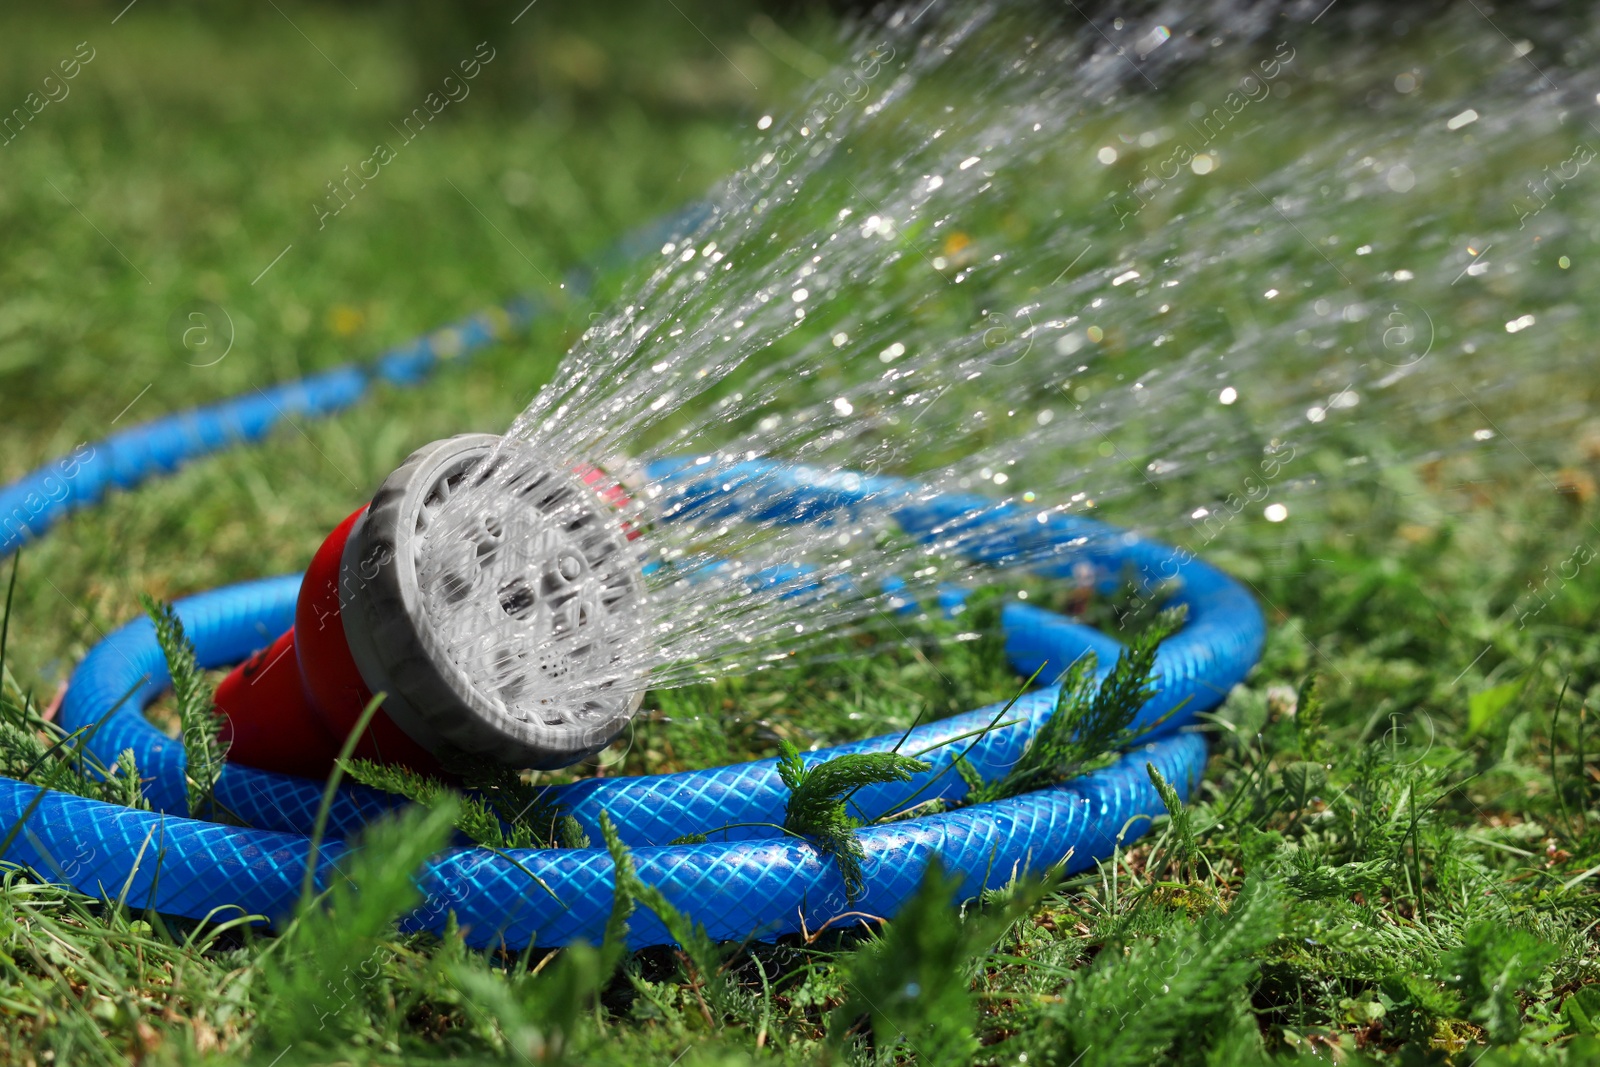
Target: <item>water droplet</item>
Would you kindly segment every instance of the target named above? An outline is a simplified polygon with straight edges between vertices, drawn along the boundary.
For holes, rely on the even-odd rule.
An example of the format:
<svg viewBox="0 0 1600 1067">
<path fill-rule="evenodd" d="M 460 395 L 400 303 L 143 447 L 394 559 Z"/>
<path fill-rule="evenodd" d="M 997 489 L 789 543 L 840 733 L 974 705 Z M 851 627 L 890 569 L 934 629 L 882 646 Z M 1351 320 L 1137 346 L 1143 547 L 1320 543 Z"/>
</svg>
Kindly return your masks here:
<svg viewBox="0 0 1600 1067">
<path fill-rule="evenodd" d="M 1229 386 L 1222 389 L 1218 398 L 1220 403 L 1224 405 L 1231 405 L 1238 399 L 1238 393 L 1235 387 Z"/>
<path fill-rule="evenodd" d="M 1387 171 L 1385 178 L 1386 183 L 1391 190 L 1401 193 L 1409 192 L 1415 185 L 1416 179 L 1411 169 L 1406 164 L 1396 164 Z"/>
<path fill-rule="evenodd" d="M 1114 163 L 1118 158 L 1118 152 L 1113 146 L 1105 146 L 1100 148 L 1096 154 L 1096 157 L 1101 164 L 1108 165 Z"/>
<path fill-rule="evenodd" d="M 1283 503 L 1271 503 L 1264 510 L 1264 517 L 1270 522 L 1276 523 L 1284 521 L 1288 517 L 1289 513 L 1288 509 Z"/>
</svg>

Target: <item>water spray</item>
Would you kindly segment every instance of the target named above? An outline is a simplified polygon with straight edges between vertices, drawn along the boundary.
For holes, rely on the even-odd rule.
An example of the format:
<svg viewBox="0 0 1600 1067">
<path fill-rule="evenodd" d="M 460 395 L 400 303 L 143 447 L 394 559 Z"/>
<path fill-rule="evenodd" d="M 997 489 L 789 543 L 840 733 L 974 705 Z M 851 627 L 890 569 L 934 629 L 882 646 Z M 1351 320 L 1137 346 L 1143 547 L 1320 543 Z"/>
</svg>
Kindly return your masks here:
<svg viewBox="0 0 1600 1067">
<path fill-rule="evenodd" d="M 838 868 L 806 841 L 760 829 L 783 821 L 788 792 L 773 760 L 638 778 L 589 778 L 548 793 L 597 842 L 607 815 L 633 853 L 638 872 L 720 940 L 766 937 L 816 928 L 850 909 L 892 915 L 914 892 L 929 861 L 965 876 L 968 896 L 1061 861 L 1069 872 L 1085 869 L 1163 809 L 1144 767 L 1150 763 L 1185 796 L 1198 781 L 1206 755 L 1201 737 L 1182 728 L 1242 680 L 1262 651 L 1265 623 L 1249 593 L 1222 572 L 1169 546 L 1070 515 L 1038 523 L 1030 513 L 988 505 L 974 521 L 981 499 L 913 491 L 900 497 L 907 535 L 939 537 L 950 519 L 1001 543 L 1031 525 L 1113 586 L 1127 569 L 1173 568 L 1189 622 L 1161 647 L 1155 667 L 1158 691 L 1138 714 L 1149 740 L 1116 764 L 1073 781 L 1004 800 L 862 828 L 864 891 L 853 898 Z M 42 871 L 65 841 L 90 846 L 67 880 L 87 893 L 114 884 L 132 905 L 201 919 L 226 905 L 274 918 L 292 913 L 308 864 L 319 887 L 337 877 L 348 848 L 343 839 L 393 807 L 398 798 L 348 783 L 335 790 L 326 811 L 327 840 L 315 848 L 310 836 L 325 802 L 323 781 L 229 760 L 215 784 L 216 802 L 246 827 L 186 819 L 185 751 L 141 714 L 169 684 L 150 620 L 140 618 L 101 641 L 75 671 L 59 714 L 63 727 L 88 731 L 87 750 L 97 758 L 133 751 L 153 810 L 142 812 L 0 779 L 0 816 L 24 827 L 7 856 Z M 605 848 L 497 849 L 455 848 L 434 857 L 418 875 L 427 902 L 403 921 L 405 928 L 440 930 L 454 917 L 469 944 L 487 947 L 599 940 L 610 912 L 615 873 Z M 859 790 L 851 804 L 869 821 L 899 811 L 911 797 L 957 804 L 967 789 L 953 767 L 959 757 L 988 775 L 1013 765 L 1056 706 L 1056 686 L 1024 693 L 1012 706 L 980 708 L 906 731 L 815 751 L 811 761 L 864 750 L 917 752 L 931 767 L 904 785 L 878 785 Z M 204 667 L 231 664 L 256 654 L 268 636 L 298 621 L 310 572 L 213 590 L 175 604 Z M 697 479 L 692 461 L 677 468 L 682 488 L 722 511 L 747 506 L 819 526 L 873 504 L 886 489 L 858 476 L 846 490 L 837 474 L 790 469 L 742 496 Z M 1013 601 L 1002 614 L 1008 660 L 1024 675 L 1094 652 L 1106 673 L 1120 646 L 1114 638 L 1052 612 Z M 280 639 L 282 663 L 338 641 L 295 634 Z M 632 923 L 631 943 L 648 946 L 672 939 L 654 916 Z M 140 844 L 161 834 L 161 865 L 143 863 Z M 716 827 L 731 827 L 700 844 L 673 843 Z"/>
<path fill-rule="evenodd" d="M 21 827 L 10 856 L 44 871 L 63 840 L 95 843 L 72 881 L 87 893 L 118 886 L 130 903 L 201 918 L 226 903 L 275 918 L 291 910 L 307 863 L 325 886 L 346 846 L 309 846 L 330 762 L 376 693 L 384 700 L 356 754 L 447 775 L 466 764 L 555 768 L 589 757 L 626 731 L 644 691 L 795 661 L 818 638 L 884 625 L 946 593 L 1022 572 L 1111 591 L 1131 572 L 1145 591 L 1170 581 L 1191 619 L 1161 650 L 1149 745 L 1106 770 L 1023 797 L 863 828 L 865 899 L 850 901 L 836 870 L 807 843 L 744 826 L 697 845 L 671 842 L 718 826 L 782 822 L 786 791 L 771 760 L 646 778 L 587 779 L 551 793 L 594 839 L 609 812 L 647 880 L 721 939 L 813 930 L 850 908 L 893 915 L 933 857 L 966 877 L 967 896 L 1065 857 L 1080 871 L 1162 810 L 1142 768 L 1148 759 L 1185 794 L 1198 778 L 1205 745 L 1184 727 L 1244 677 L 1261 651 L 1265 624 L 1250 594 L 1190 551 L 1138 535 L 1132 525 L 1184 531 L 1204 548 L 1248 505 L 1281 522 L 1294 487 L 1338 474 L 1295 457 L 1361 415 L 1396 411 L 1437 431 L 1436 454 L 1487 447 L 1511 422 L 1490 429 L 1468 387 L 1539 391 L 1540 376 L 1503 358 L 1564 296 L 1551 265 L 1487 275 L 1486 249 L 1507 256 L 1524 218 L 1424 264 L 1373 235 L 1338 232 L 1340 197 L 1407 195 L 1427 171 L 1392 161 L 1426 144 L 1442 174 L 1480 154 L 1449 111 L 1377 148 L 1322 136 L 1236 199 L 1205 184 L 1243 126 L 1208 128 L 1204 167 L 1150 187 L 1139 174 L 1184 150 L 1123 86 L 1213 46 L 1211 36 L 1129 25 L 1130 41 L 1160 38 L 1137 64 L 1092 34 L 1054 37 L 987 4 L 949 14 L 897 13 L 851 64 L 867 96 L 835 108 L 824 91 L 790 120 L 766 125 L 754 160 L 688 222 L 656 236 L 653 267 L 611 315 L 598 317 L 507 435 L 457 437 L 421 448 L 322 543 L 307 572 L 204 593 L 177 605 L 205 666 L 235 668 L 217 694 L 234 742 L 216 798 L 249 829 L 185 820 L 184 752 L 139 714 L 166 683 L 150 624 L 134 622 L 95 646 L 72 677 L 60 716 L 105 763 L 133 750 L 155 812 L 135 812 L 0 781 L 0 816 Z M 234 440 L 260 437 L 286 413 L 326 413 L 353 402 L 372 380 L 415 381 L 436 355 L 421 341 L 370 369 L 346 368 L 131 431 L 0 492 L 0 512 L 32 526 Z M 552 945 L 600 937 L 613 893 L 612 862 L 603 849 L 453 850 L 433 859 L 420 876 L 430 902 L 406 924 L 439 930 L 453 910 L 473 945 Z M 987 774 L 1012 766 L 1054 706 L 1049 686 L 1019 700 L 1013 727 L 985 732 L 993 707 L 809 755 L 904 748 L 933 765 L 903 792 L 875 786 L 853 798 L 868 820 L 896 811 L 908 791 L 959 804 L 958 752 Z M 1008 660 L 1025 676 L 1093 652 L 1108 666 L 1118 643 L 1069 619 L 1014 601 L 1002 613 Z M 1498 138 L 1516 150 L 1553 108 L 1526 91 L 1527 72 L 1502 64 Z M 392 798 L 347 785 L 333 792 L 327 826 L 338 839 L 389 809 Z M 1300 264 L 1254 295 L 1203 288 L 1214 262 Z M 1000 194 L 1030 166 L 1047 178 L 1046 217 L 1030 219 Z M 1072 223 L 1107 206 L 1099 175 L 1127 168 L 1115 233 Z M 1047 225 L 1031 263 L 979 229 Z M 955 107 L 900 108 L 915 83 L 936 70 Z M 1580 401 L 1528 407 L 1547 429 L 1587 416 Z M 1266 43 L 1285 85 L 1307 60 Z M 137 858 L 157 832 L 166 857 L 158 879 Z M 854 142 L 877 165 L 852 171 L 840 147 Z M 635 944 L 668 939 L 654 919 L 640 920 Z M 1454 300 L 1460 313 L 1435 325 L 1426 308 Z M 457 333 L 475 346 L 493 335 L 482 323 Z M 1156 221 L 1195 229 L 1187 247 Z M 1110 500 L 1129 529 L 1096 518 Z"/>
</svg>

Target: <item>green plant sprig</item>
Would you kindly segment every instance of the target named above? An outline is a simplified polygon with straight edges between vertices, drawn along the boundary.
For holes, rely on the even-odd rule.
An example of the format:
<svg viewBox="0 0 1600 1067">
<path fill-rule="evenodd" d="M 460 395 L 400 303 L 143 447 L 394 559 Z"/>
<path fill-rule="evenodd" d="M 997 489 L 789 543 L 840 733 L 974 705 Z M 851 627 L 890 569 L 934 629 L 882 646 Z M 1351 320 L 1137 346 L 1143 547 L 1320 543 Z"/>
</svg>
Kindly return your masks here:
<svg viewBox="0 0 1600 1067">
<path fill-rule="evenodd" d="M 148 594 L 141 594 L 140 601 L 155 627 L 157 640 L 166 660 L 186 758 L 186 790 L 190 817 L 212 819 L 217 817 L 215 787 L 225 763 L 227 746 L 222 739 L 223 718 L 215 712 L 212 690 L 198 665 L 194 648 L 173 605 L 156 600 Z"/>
<path fill-rule="evenodd" d="M 1160 723 L 1137 729 L 1132 726 L 1143 705 L 1156 693 L 1153 671 L 1159 645 L 1181 627 L 1186 617 L 1185 606 L 1165 610 L 1129 643 L 1104 681 L 1094 684 L 1098 661 L 1092 652 L 1079 657 L 1063 675 L 1055 709 L 1006 776 L 986 783 L 963 755 L 956 767 L 969 787 L 967 803 L 992 802 L 1075 778 L 1113 762 L 1120 750 L 1130 746 Z"/>
<path fill-rule="evenodd" d="M 429 809 L 449 803 L 456 811 L 454 827 L 473 842 L 493 849 L 566 847 L 588 848 L 590 840 L 576 819 L 565 813 L 551 789 L 526 783 L 514 769 L 497 767 L 476 770 L 463 777 L 464 792 L 439 779 L 408 768 L 361 759 L 343 760 L 344 772 L 361 784 L 400 796 Z"/>
<path fill-rule="evenodd" d="M 777 765 L 782 780 L 790 792 L 783 825 L 785 831 L 808 838 L 822 853 L 835 859 L 843 877 L 848 899 L 853 902 L 864 889 L 861 861 L 866 854 L 854 833 L 863 823 L 848 813 L 845 796 L 866 785 L 909 781 L 913 775 L 930 769 L 927 762 L 893 752 L 853 753 L 835 757 L 807 767 L 798 749 L 785 739 Z"/>
</svg>

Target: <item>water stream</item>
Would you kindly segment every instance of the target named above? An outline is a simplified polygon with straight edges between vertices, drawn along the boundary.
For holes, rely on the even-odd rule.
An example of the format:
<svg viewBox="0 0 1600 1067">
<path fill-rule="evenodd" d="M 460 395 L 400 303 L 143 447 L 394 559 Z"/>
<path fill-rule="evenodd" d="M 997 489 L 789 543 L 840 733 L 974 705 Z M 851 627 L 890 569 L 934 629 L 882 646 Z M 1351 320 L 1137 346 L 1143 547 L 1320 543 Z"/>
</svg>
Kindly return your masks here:
<svg viewBox="0 0 1600 1067">
<path fill-rule="evenodd" d="M 1591 398 L 1575 389 L 1593 335 L 1582 280 L 1600 230 L 1591 207 L 1600 114 L 1592 26 L 1571 15 L 1539 46 L 1473 8 L 1454 8 L 1423 36 L 1377 5 L 1347 11 L 1338 30 L 1295 5 L 1223 6 L 1186 20 L 1164 6 L 1137 20 L 1041 22 L 1032 8 L 931 3 L 855 29 L 837 69 L 797 108 L 758 121 L 749 165 L 715 193 L 711 211 L 689 237 L 666 244 L 616 306 L 596 319 L 507 436 L 567 469 L 595 465 L 627 492 L 613 502 L 634 531 L 625 553 L 645 577 L 645 595 L 626 612 L 583 619 L 603 640 L 571 643 L 560 620 L 472 647 L 480 666 L 568 649 L 608 651 L 550 681 L 554 688 L 670 686 L 790 660 L 827 634 L 884 627 L 943 587 L 991 580 L 995 567 L 1070 563 L 1074 548 L 1042 543 L 975 563 L 961 515 L 929 541 L 899 535 L 885 510 L 904 496 L 966 493 L 1016 506 L 1023 522 L 1057 512 L 1093 515 L 1202 550 L 1226 542 L 1234 519 L 1293 522 L 1328 486 L 1389 464 L 1457 457 L 1525 479 L 1549 478 L 1585 432 Z M 750 473 L 753 460 L 862 474 L 840 483 L 869 504 L 839 522 L 797 524 L 693 508 L 651 460 L 691 456 L 696 476 L 758 498 L 780 472 Z M 470 536 L 510 474 L 457 493 L 430 543 L 448 546 Z"/>
</svg>

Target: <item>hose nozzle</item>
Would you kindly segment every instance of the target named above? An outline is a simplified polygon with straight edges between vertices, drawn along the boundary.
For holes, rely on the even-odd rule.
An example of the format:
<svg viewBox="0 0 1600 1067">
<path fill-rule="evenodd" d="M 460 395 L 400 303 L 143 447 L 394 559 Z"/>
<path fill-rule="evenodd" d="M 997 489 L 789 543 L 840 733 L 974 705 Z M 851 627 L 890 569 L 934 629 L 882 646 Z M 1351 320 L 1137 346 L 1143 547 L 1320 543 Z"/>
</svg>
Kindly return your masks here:
<svg viewBox="0 0 1600 1067">
<path fill-rule="evenodd" d="M 549 769 L 574 763 L 604 748 L 626 727 L 641 702 L 648 638 L 644 579 L 625 493 L 598 470 L 544 457 L 524 441 L 474 433 L 435 442 L 413 453 L 382 485 L 368 506 L 349 517 L 321 546 L 301 588 L 293 631 L 230 675 L 216 694 L 219 708 L 233 725 L 232 759 L 274 769 L 313 774 L 330 762 L 374 693 L 383 693 L 383 705 L 356 754 L 433 771 L 483 763 Z"/>
</svg>

